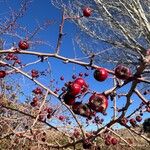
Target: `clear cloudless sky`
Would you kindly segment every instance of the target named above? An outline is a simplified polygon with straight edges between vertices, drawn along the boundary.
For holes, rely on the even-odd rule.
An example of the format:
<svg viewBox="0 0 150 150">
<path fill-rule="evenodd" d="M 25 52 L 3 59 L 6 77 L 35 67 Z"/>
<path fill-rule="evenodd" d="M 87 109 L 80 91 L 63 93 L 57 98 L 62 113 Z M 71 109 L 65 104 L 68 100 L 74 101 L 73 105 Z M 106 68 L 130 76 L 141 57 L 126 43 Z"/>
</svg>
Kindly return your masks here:
<svg viewBox="0 0 150 150">
<path fill-rule="evenodd" d="M 51 20 L 52 24 L 48 28 L 44 28 L 43 30 L 38 33 L 30 40 L 31 44 L 30 50 L 42 52 L 48 52 L 53 53 L 55 49 L 58 36 L 59 27 L 61 19 L 62 12 L 51 4 L 50 0 L 34 0 L 28 7 L 23 17 L 18 20 L 18 23 L 27 28 L 29 32 L 33 32 L 36 27 L 40 24 L 40 25 L 46 20 Z M 93 75 L 93 71 L 89 69 L 89 71 L 82 67 L 78 65 L 72 64 L 65 64 L 62 62 L 55 59 L 50 58 L 49 60 L 52 72 L 52 74 L 45 77 L 40 77 L 39 80 L 43 83 L 48 86 L 50 85 L 50 80 L 54 79 L 58 80 L 58 84 L 55 86 L 61 88 L 65 82 L 60 82 L 59 78 L 63 75 L 66 81 L 72 80 L 71 79 L 72 74 L 77 74 L 81 72 L 87 72 L 91 75 L 85 79 L 89 84 L 90 88 L 99 92 L 103 92 L 103 91 L 112 87 L 112 79 L 108 78 L 105 82 L 101 83 L 94 80 Z M 70 21 L 65 22 L 64 32 L 66 34 L 63 38 L 61 49 L 61 54 L 67 57 L 74 58 L 76 52 L 76 56 L 80 58 L 84 57 L 77 45 L 74 46 L 72 42 L 74 37 L 77 33 L 76 26 Z M 13 10 L 18 9 L 21 2 L 21 0 L 8 0 L 8 3 L 0 1 L 0 18 L 6 17 L 11 13 L 11 9 Z M 31 94 L 31 92 L 36 85 L 31 82 L 22 76 L 18 76 L 14 75 L 15 79 L 21 83 L 24 91 L 25 95 Z M 29 35 L 18 29 L 17 32 L 20 37 L 15 38 L 17 37 L 1 36 L 6 40 L 5 44 L 5 48 L 10 48 L 12 45 L 12 43 L 16 43 L 16 45 L 21 38 L 24 38 Z M 48 67 L 47 63 L 40 63 L 37 65 L 33 65 L 23 70 L 28 72 L 32 69 L 37 69 L 41 71 Z M 23 63 L 31 62 L 38 59 L 34 56 L 25 55 L 20 56 Z M 107 123 L 113 114 L 111 107 L 113 103 L 109 100 L 109 108 L 107 111 L 108 115 L 103 117 Z M 130 107 L 130 111 L 135 109 L 138 104 L 140 103 L 139 99 L 135 96 L 133 96 L 134 104 Z M 38 40 L 48 42 L 50 46 L 44 45 L 37 45 L 36 42 Z M 121 99 L 116 102 L 121 108 L 125 103 L 125 99 Z M 129 85 L 121 89 L 124 93 L 129 87 Z M 144 114 L 144 118 L 148 118 L 148 113 Z M 88 101 L 88 97 L 86 97 L 84 101 Z M 58 102 L 54 98 L 53 103 Z M 24 99 L 22 98 L 21 103 Z M 75 49 L 75 54 L 74 52 Z"/>
</svg>

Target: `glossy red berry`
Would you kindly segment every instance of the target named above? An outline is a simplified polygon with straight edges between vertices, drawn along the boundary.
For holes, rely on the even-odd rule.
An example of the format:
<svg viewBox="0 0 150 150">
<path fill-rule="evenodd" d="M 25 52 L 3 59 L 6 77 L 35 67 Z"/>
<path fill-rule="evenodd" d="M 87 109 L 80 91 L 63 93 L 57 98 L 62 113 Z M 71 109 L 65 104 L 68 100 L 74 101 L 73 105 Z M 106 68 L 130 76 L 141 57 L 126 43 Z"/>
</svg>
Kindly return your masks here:
<svg viewBox="0 0 150 150">
<path fill-rule="evenodd" d="M 59 115 L 59 120 L 64 121 L 65 117 L 61 115 L 60 117 Z"/>
<path fill-rule="evenodd" d="M 78 95 L 81 91 L 81 86 L 80 85 L 76 83 L 72 83 L 68 88 L 69 94 L 73 96 L 74 96 Z"/>
<path fill-rule="evenodd" d="M 83 78 L 78 78 L 73 82 L 75 83 L 81 86 L 81 87 L 86 86 L 87 86 L 87 84 Z"/>
<path fill-rule="evenodd" d="M 108 106 L 108 101 L 105 95 L 101 94 L 93 94 L 89 99 L 89 107 L 95 111 L 97 112 L 101 112 L 101 113 L 105 112 Z"/>
<path fill-rule="evenodd" d="M 73 135 L 76 137 L 74 138 L 79 138 L 80 134 L 80 132 L 79 131 L 75 129 Z"/>
<path fill-rule="evenodd" d="M 133 118 L 130 119 L 130 123 L 134 128 L 136 125 L 136 120 Z"/>
<path fill-rule="evenodd" d="M 122 65 L 118 65 L 115 69 L 115 76 L 120 79 L 125 80 L 129 78 L 130 76 L 131 78 L 131 73 L 130 69 Z"/>
<path fill-rule="evenodd" d="M 140 116 L 136 116 L 136 120 L 137 122 L 141 122 L 142 121 L 142 117 Z"/>
<path fill-rule="evenodd" d="M 0 70 L 0 78 L 4 78 L 6 76 L 6 72 L 4 70 Z"/>
<path fill-rule="evenodd" d="M 42 94 L 42 92 L 41 88 L 38 87 L 32 91 L 33 93 L 38 94 Z"/>
<path fill-rule="evenodd" d="M 88 17 L 90 17 L 92 13 L 92 9 L 89 7 L 85 7 L 83 10 L 83 16 Z"/>
<path fill-rule="evenodd" d="M 111 143 L 112 145 L 116 145 L 118 142 L 118 140 L 117 139 L 113 137 L 112 139 L 111 137 Z"/>
<path fill-rule="evenodd" d="M 73 105 L 75 102 L 75 96 L 69 95 L 67 92 L 63 97 L 65 104 L 69 105 Z"/>
<path fill-rule="evenodd" d="M 27 41 L 23 40 L 21 40 L 18 44 L 19 48 L 23 50 L 25 50 L 29 48 L 29 43 Z"/>
<path fill-rule="evenodd" d="M 97 68 L 94 72 L 94 78 L 98 81 L 103 81 L 107 79 L 108 75 L 108 73 L 105 68 Z"/>
<path fill-rule="evenodd" d="M 53 109 L 49 107 L 48 109 L 47 107 L 47 113 L 51 114 L 53 111 Z"/>
<path fill-rule="evenodd" d="M 36 78 L 39 77 L 39 74 L 37 70 L 31 70 L 31 74 L 32 78 Z"/>
</svg>

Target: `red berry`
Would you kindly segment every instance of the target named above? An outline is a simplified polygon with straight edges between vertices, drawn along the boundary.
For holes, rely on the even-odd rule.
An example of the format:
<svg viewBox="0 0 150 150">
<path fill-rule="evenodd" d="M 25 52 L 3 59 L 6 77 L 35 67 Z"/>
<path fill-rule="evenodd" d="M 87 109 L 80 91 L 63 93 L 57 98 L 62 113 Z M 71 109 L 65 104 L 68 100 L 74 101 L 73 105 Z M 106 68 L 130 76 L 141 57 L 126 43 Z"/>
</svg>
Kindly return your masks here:
<svg viewBox="0 0 150 150">
<path fill-rule="evenodd" d="M 41 88 L 38 87 L 32 91 L 33 93 L 38 94 L 42 94 L 42 92 Z"/>
<path fill-rule="evenodd" d="M 36 70 L 31 70 L 31 74 L 32 78 L 35 78 L 39 77 L 38 71 Z"/>
<path fill-rule="evenodd" d="M 111 142 L 114 146 L 115 145 L 119 142 L 118 141 L 117 139 L 113 137 L 112 139 L 111 137 Z"/>
<path fill-rule="evenodd" d="M 53 109 L 51 108 L 47 108 L 47 113 L 52 113 L 53 111 Z"/>
<path fill-rule="evenodd" d="M 108 101 L 105 95 L 101 94 L 93 94 L 89 99 L 89 103 L 88 103 L 90 108 L 96 111 L 97 112 L 101 112 L 101 113 L 105 112 L 108 106 Z"/>
<path fill-rule="evenodd" d="M 140 116 L 136 116 L 136 120 L 137 122 L 141 122 L 142 121 L 142 117 Z"/>
<path fill-rule="evenodd" d="M 23 50 L 25 50 L 29 48 L 29 43 L 27 41 L 23 40 L 21 40 L 18 44 L 19 48 Z"/>
<path fill-rule="evenodd" d="M 67 105 L 73 105 L 75 102 L 75 97 L 71 95 L 70 96 L 67 92 L 63 97 L 64 101 Z"/>
<path fill-rule="evenodd" d="M 13 53 L 8 53 L 7 56 L 8 57 L 12 58 L 14 55 Z"/>
<path fill-rule="evenodd" d="M 35 97 L 31 100 L 36 103 L 37 102 L 40 100 L 36 97 Z"/>
<path fill-rule="evenodd" d="M 131 78 L 131 73 L 130 69 L 122 65 L 118 65 L 115 69 L 115 74 L 117 78 L 125 80 L 129 78 L 130 76 Z"/>
<path fill-rule="evenodd" d="M 73 136 L 74 134 L 75 138 L 79 138 L 80 134 L 81 133 L 77 130 L 74 130 Z"/>
<path fill-rule="evenodd" d="M 111 140 L 110 139 L 106 139 L 105 142 L 105 143 L 107 146 L 111 145 Z"/>
<path fill-rule="evenodd" d="M 65 117 L 63 116 L 59 116 L 59 120 L 64 121 Z"/>
<path fill-rule="evenodd" d="M 134 128 L 136 125 L 136 120 L 133 118 L 130 119 L 130 123 Z"/>
<path fill-rule="evenodd" d="M 6 76 L 6 72 L 2 70 L 0 70 L 0 78 L 4 78 Z"/>
<path fill-rule="evenodd" d="M 128 121 L 127 118 L 126 119 L 125 117 L 121 119 L 120 124 L 122 125 L 126 125 Z"/>
<path fill-rule="evenodd" d="M 87 86 L 87 85 L 84 79 L 82 78 L 78 78 L 73 82 L 75 83 L 81 86 L 81 87 L 86 86 Z"/>
<path fill-rule="evenodd" d="M 74 96 L 78 95 L 81 91 L 81 86 L 80 85 L 76 83 L 72 83 L 68 88 L 69 92 L 70 95 Z"/>
<path fill-rule="evenodd" d="M 83 16 L 87 17 L 91 16 L 92 10 L 91 8 L 87 7 L 86 6 L 83 10 Z"/>
<path fill-rule="evenodd" d="M 97 68 L 94 73 L 94 78 L 98 81 L 102 81 L 106 80 L 108 76 L 108 71 L 107 73 L 106 69 L 102 68 Z"/>
</svg>

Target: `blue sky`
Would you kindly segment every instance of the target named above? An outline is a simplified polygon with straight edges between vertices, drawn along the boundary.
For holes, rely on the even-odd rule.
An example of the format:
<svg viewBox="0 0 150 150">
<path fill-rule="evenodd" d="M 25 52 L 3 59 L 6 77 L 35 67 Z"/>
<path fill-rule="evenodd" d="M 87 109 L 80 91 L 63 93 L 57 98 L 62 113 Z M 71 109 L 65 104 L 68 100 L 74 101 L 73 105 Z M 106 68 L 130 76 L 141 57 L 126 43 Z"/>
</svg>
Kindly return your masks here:
<svg viewBox="0 0 150 150">
<path fill-rule="evenodd" d="M 58 35 L 59 26 L 62 12 L 51 5 L 50 0 L 33 0 L 33 3 L 28 7 L 27 11 L 23 17 L 18 20 L 19 23 L 27 27 L 30 32 L 31 32 L 36 28 L 38 24 L 42 24 L 46 20 L 52 20 L 53 24 L 46 29 L 37 34 L 34 38 L 31 39 L 31 46 L 30 50 L 42 52 L 50 52 L 50 53 L 54 52 Z M 60 82 L 59 78 L 63 75 L 65 77 L 65 81 L 71 80 L 72 74 L 77 74 L 81 72 L 87 72 L 91 75 L 85 79 L 89 84 L 91 89 L 100 92 L 100 93 L 112 87 L 112 79 L 108 78 L 105 82 L 101 83 L 96 81 L 93 77 L 93 71 L 89 69 L 89 71 L 82 67 L 77 65 L 71 64 L 67 64 L 67 65 L 60 61 L 55 61 L 57 60 L 52 58 L 48 60 L 51 64 L 52 74 L 45 77 L 41 77 L 37 80 L 39 80 L 49 87 L 50 83 L 50 80 L 54 78 L 58 81 L 57 87 L 61 88 L 65 82 Z M 74 48 L 78 57 L 84 56 L 81 52 L 78 46 L 73 47 L 72 41 L 77 33 L 76 26 L 72 23 L 67 21 L 65 24 L 64 31 L 66 34 L 63 39 L 61 50 L 61 54 L 64 56 L 74 58 Z M 10 13 L 10 9 L 8 9 L 8 6 L 11 6 L 13 9 L 18 7 L 21 0 L 11 0 L 7 6 L 6 3 L 0 2 L 0 17 L 6 15 L 6 16 Z M 14 75 L 15 79 L 20 81 L 23 86 L 23 90 L 26 95 L 30 94 L 35 85 L 27 79 L 22 76 L 18 76 Z M 6 40 L 5 47 L 9 49 L 13 42 L 17 44 L 20 39 L 15 37 L 3 36 Z M 41 71 L 45 70 L 48 66 L 47 63 L 39 63 L 38 65 L 34 65 L 30 67 L 23 69 L 27 72 L 35 68 Z M 23 63 L 26 63 L 38 59 L 36 57 L 25 55 L 20 56 Z M 112 102 L 109 102 L 109 108 L 107 111 L 108 115 L 103 117 L 107 123 L 111 117 L 112 111 L 110 108 Z M 136 108 L 140 101 L 136 96 L 133 96 L 134 104 L 130 107 L 130 111 Z M 48 42 L 52 46 L 42 45 L 37 45 L 33 43 L 38 39 Z M 24 39 L 27 34 L 19 30 L 18 33 L 21 36 L 19 37 Z M 121 99 L 117 102 L 120 107 L 124 105 L 125 99 Z M 121 90 L 125 91 L 130 88 L 127 86 L 121 89 Z M 144 118 L 148 117 L 147 112 L 144 116 Z M 57 100 L 53 99 L 53 102 L 57 102 Z M 86 102 L 88 98 L 84 100 Z M 23 97 L 22 103 L 24 99 Z"/>
</svg>

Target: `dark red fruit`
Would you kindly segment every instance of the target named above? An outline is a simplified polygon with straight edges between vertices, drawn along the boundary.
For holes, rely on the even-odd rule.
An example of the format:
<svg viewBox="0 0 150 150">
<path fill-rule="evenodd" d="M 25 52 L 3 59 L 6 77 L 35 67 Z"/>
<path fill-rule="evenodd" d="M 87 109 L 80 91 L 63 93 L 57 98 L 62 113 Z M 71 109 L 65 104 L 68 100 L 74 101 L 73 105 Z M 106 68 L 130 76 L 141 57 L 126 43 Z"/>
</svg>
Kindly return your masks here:
<svg viewBox="0 0 150 150">
<path fill-rule="evenodd" d="M 44 115 L 46 114 L 41 114 L 43 113 L 39 114 L 39 119 L 40 121 L 44 121 L 46 116 Z"/>
<path fill-rule="evenodd" d="M 80 134 L 80 132 L 79 131 L 75 129 L 73 135 L 76 137 L 74 138 L 79 138 Z"/>
<path fill-rule="evenodd" d="M 106 69 L 102 68 L 97 68 L 94 73 L 94 78 L 98 81 L 102 81 L 106 80 L 108 76 L 108 71 L 107 73 Z"/>
<path fill-rule="evenodd" d="M 31 74 L 32 78 L 36 78 L 39 77 L 39 74 L 37 70 L 31 70 Z"/>
<path fill-rule="evenodd" d="M 36 103 L 37 102 L 40 100 L 36 97 L 35 97 L 31 100 Z"/>
<path fill-rule="evenodd" d="M 33 93 L 38 94 L 42 94 L 42 92 L 41 88 L 38 87 L 32 91 Z"/>
<path fill-rule="evenodd" d="M 80 85 L 76 83 L 72 83 L 68 88 L 69 94 L 73 96 L 74 96 L 78 95 L 81 91 L 81 86 Z"/>
<path fill-rule="evenodd" d="M 113 137 L 112 139 L 111 137 L 111 143 L 112 145 L 116 145 L 118 142 L 118 140 L 117 139 Z"/>
<path fill-rule="evenodd" d="M 21 40 L 18 44 L 19 48 L 23 50 L 25 50 L 29 48 L 29 43 L 27 41 L 23 40 Z"/>
<path fill-rule="evenodd" d="M 64 121 L 65 117 L 61 115 L 60 117 L 59 115 L 59 120 Z"/>
<path fill-rule="evenodd" d="M 4 78 L 6 76 L 6 72 L 2 70 L 0 70 L 0 78 Z"/>
<path fill-rule="evenodd" d="M 108 101 L 105 95 L 101 94 L 93 94 L 89 99 L 89 107 L 95 111 L 97 112 L 101 112 L 101 113 L 105 112 L 108 106 Z"/>
<path fill-rule="evenodd" d="M 111 140 L 110 139 L 106 139 L 105 142 L 106 145 L 109 146 L 111 145 Z"/>
<path fill-rule="evenodd" d="M 13 53 L 9 53 L 8 52 L 7 57 L 13 58 L 14 54 Z"/>
<path fill-rule="evenodd" d="M 73 82 L 75 83 L 81 86 L 81 87 L 86 86 L 87 86 L 87 84 L 83 78 L 78 78 Z"/>
<path fill-rule="evenodd" d="M 75 102 L 75 96 L 69 95 L 67 92 L 63 97 L 65 104 L 69 105 L 73 105 Z"/>
<path fill-rule="evenodd" d="M 136 125 L 136 120 L 133 118 L 130 119 L 130 123 L 134 128 Z"/>
<path fill-rule="evenodd" d="M 115 69 L 115 75 L 117 78 L 125 80 L 129 78 L 130 76 L 131 78 L 131 73 L 130 69 L 122 65 L 118 65 Z"/>
<path fill-rule="evenodd" d="M 142 117 L 140 116 L 136 116 L 136 120 L 137 122 L 141 122 L 142 121 Z"/>
<path fill-rule="evenodd" d="M 91 16 L 92 12 L 92 9 L 88 7 L 85 7 L 83 10 L 83 16 L 87 17 Z"/>
<path fill-rule="evenodd" d="M 120 124 L 122 125 L 126 125 L 128 121 L 127 118 L 126 119 L 125 117 L 121 119 Z"/>
<path fill-rule="evenodd" d="M 50 115 L 53 111 L 53 109 L 51 108 L 47 108 L 47 113 L 50 113 Z"/>
</svg>

